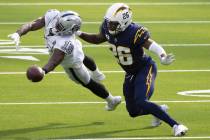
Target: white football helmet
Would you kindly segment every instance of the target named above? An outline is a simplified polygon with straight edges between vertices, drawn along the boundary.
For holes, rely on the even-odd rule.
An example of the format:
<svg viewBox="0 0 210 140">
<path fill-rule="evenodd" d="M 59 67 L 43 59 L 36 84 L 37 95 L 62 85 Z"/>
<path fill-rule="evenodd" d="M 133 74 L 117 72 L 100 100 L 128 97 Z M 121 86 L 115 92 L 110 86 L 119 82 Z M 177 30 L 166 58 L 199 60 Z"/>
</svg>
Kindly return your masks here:
<svg viewBox="0 0 210 140">
<path fill-rule="evenodd" d="M 71 35 L 75 33 L 80 29 L 82 21 L 78 13 L 71 11 L 63 11 L 65 12 L 61 12 L 58 18 L 57 22 L 55 26 L 56 34 L 63 36 L 66 35 Z"/>
<path fill-rule="evenodd" d="M 105 17 L 104 17 L 107 22 L 107 24 L 109 31 L 110 34 L 114 35 L 118 34 L 118 33 L 123 31 L 131 24 L 132 20 L 132 12 L 128 5 L 127 5 L 123 3 L 116 3 L 112 5 L 108 8 L 108 9 L 106 13 Z"/>
</svg>

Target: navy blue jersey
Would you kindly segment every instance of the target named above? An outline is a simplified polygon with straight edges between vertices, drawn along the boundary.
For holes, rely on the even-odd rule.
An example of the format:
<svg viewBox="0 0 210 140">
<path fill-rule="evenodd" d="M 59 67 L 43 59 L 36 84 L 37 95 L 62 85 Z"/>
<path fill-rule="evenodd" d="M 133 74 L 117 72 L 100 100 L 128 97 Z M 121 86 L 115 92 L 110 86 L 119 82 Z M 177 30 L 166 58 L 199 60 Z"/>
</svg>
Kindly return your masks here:
<svg viewBox="0 0 210 140">
<path fill-rule="evenodd" d="M 149 39 L 150 35 L 146 28 L 143 27 L 134 23 L 130 23 L 132 24 L 128 26 L 125 31 L 118 33 L 120 34 L 115 35 L 111 35 L 108 30 L 106 20 L 102 23 L 101 30 L 101 32 L 106 38 L 109 43 L 113 45 L 112 46 L 110 49 L 118 60 L 118 62 L 123 69 L 128 73 L 133 74 L 137 72 L 146 65 L 151 63 L 152 61 L 152 59 L 148 56 L 145 55 L 144 52 L 142 45 Z"/>
</svg>

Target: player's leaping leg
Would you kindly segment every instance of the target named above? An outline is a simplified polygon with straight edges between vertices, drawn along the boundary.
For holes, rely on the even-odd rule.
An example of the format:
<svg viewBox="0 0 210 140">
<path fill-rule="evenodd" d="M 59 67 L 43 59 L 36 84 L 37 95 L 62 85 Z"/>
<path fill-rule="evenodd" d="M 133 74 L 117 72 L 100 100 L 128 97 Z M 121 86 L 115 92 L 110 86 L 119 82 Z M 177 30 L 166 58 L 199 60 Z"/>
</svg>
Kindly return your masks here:
<svg viewBox="0 0 210 140">
<path fill-rule="evenodd" d="M 156 76 L 156 72 L 157 72 L 155 63 L 150 66 L 145 67 L 142 71 L 135 75 L 131 75 L 127 74 L 125 78 L 124 85 L 124 89 L 123 89 L 126 102 L 126 107 L 131 117 L 135 117 L 145 115 L 149 115 L 149 114 L 154 116 L 160 120 L 164 121 L 166 123 L 171 126 L 173 130 L 174 136 L 181 136 L 185 135 L 188 130 L 188 129 L 185 125 L 180 124 L 170 116 L 167 112 L 163 109 L 158 105 L 150 101 L 149 100 L 153 93 L 154 89 L 154 83 Z"/>
<path fill-rule="evenodd" d="M 158 118 L 153 116 L 153 120 L 152 120 L 151 124 L 153 127 L 157 127 L 157 126 L 161 125 L 161 120 Z M 160 106 L 160 107 L 163 111 L 168 112 L 166 111 L 170 108 L 166 105 L 165 104 L 161 105 Z"/>
<path fill-rule="evenodd" d="M 105 107 L 107 111 L 111 111 L 116 109 L 116 108 L 121 102 L 121 96 L 111 96 L 113 95 L 109 92 L 108 91 L 103 84 L 97 82 L 91 79 L 89 73 L 87 69 L 82 63 L 80 67 L 78 64 L 76 68 L 64 68 L 70 79 L 71 79 L 77 83 L 81 84 L 84 87 L 88 89 L 97 96 L 105 100 L 107 103 L 106 107 Z"/>
<path fill-rule="evenodd" d="M 103 81 L 105 79 L 105 75 L 99 70 L 96 64 L 92 58 L 86 55 L 85 56 L 85 57 L 83 61 L 84 65 L 90 70 L 89 73 L 90 71 L 90 75 L 93 80 L 97 82 Z"/>
</svg>

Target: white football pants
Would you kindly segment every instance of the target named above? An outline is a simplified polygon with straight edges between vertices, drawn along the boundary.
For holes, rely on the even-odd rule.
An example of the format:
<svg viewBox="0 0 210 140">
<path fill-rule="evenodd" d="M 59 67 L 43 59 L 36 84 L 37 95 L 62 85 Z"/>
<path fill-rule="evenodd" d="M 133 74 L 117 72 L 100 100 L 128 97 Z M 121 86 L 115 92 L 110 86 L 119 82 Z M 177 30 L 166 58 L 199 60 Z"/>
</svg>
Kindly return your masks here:
<svg viewBox="0 0 210 140">
<path fill-rule="evenodd" d="M 74 66 L 69 68 L 67 67 L 63 67 L 65 71 L 69 78 L 78 84 L 86 85 L 90 82 L 90 78 L 91 78 L 89 73 L 87 69 L 84 65 L 83 63 L 78 64 L 78 63 Z"/>
</svg>

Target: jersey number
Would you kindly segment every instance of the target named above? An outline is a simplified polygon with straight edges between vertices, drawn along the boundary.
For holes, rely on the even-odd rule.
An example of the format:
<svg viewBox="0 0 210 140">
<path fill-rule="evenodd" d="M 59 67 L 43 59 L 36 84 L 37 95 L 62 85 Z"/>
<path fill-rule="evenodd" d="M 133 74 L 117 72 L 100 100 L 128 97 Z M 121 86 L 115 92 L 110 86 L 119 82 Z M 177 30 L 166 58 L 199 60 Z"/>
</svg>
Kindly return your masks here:
<svg viewBox="0 0 210 140">
<path fill-rule="evenodd" d="M 130 48 L 125 47 L 121 46 L 117 46 L 117 47 L 113 45 L 111 49 L 114 55 L 114 56 L 118 58 L 120 64 L 125 65 L 129 65 L 133 64 L 133 59 L 131 53 Z"/>
<path fill-rule="evenodd" d="M 123 13 L 123 19 L 125 19 L 129 18 L 129 12 L 125 12 L 127 13 Z"/>
</svg>

